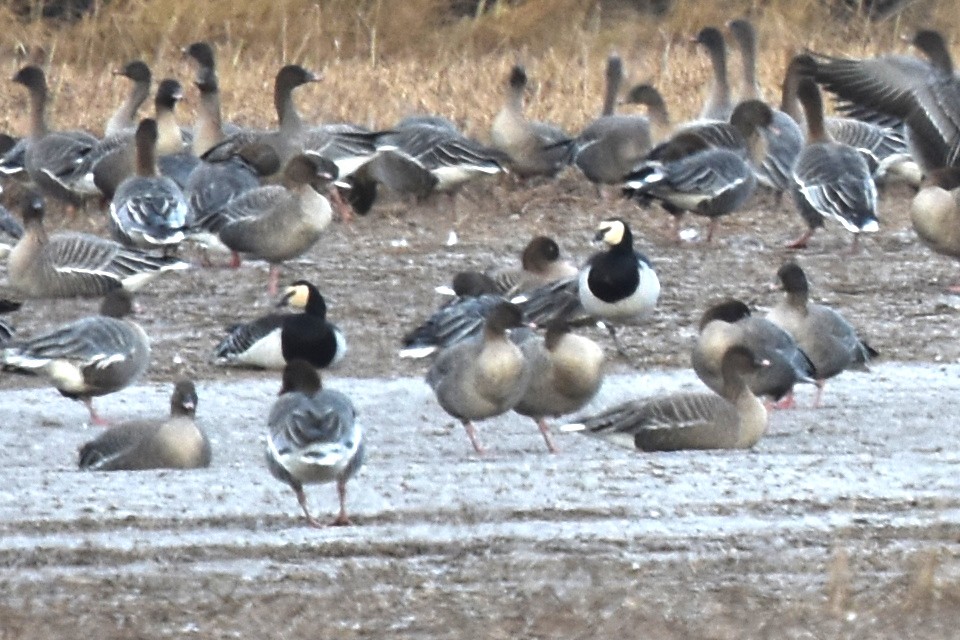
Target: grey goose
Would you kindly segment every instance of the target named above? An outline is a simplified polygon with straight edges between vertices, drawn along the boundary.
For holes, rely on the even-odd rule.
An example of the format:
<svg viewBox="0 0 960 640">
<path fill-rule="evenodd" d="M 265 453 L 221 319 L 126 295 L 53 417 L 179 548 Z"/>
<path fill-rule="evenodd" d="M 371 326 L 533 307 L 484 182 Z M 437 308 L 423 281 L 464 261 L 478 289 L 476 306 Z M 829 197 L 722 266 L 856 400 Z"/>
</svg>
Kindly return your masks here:
<svg viewBox="0 0 960 640">
<path fill-rule="evenodd" d="M 721 31 L 714 27 L 703 27 L 692 41 L 702 46 L 708 55 L 713 73 L 707 98 L 698 117 L 702 120 L 714 120 L 725 121 L 729 119 L 734 107 L 728 78 L 726 46 Z"/>
<path fill-rule="evenodd" d="M 920 189 L 911 202 L 910 216 L 913 228 L 922 242 L 935 252 L 956 259 L 960 259 L 960 168 L 951 167 L 935 170 L 929 173 Z M 960 292 L 960 286 L 956 285 L 949 287 L 950 292 Z"/>
<path fill-rule="evenodd" d="M 131 80 L 130 90 L 126 98 L 108 120 L 104 128 L 104 137 L 109 137 L 115 134 L 133 129 L 137 123 L 137 113 L 142 104 L 148 99 L 152 78 L 152 74 L 148 65 L 141 60 L 133 60 L 128 62 L 121 68 L 114 71 L 112 75 L 125 77 Z"/>
</svg>

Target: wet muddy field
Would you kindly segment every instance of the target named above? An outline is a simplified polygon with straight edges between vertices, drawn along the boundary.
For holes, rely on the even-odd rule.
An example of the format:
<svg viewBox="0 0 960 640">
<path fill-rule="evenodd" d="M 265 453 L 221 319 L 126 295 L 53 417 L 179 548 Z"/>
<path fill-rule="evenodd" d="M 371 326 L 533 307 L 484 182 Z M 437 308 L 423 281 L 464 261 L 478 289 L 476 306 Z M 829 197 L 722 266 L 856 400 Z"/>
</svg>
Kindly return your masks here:
<svg viewBox="0 0 960 640">
<path fill-rule="evenodd" d="M 142 383 L 98 402 L 102 414 L 114 421 L 165 413 L 170 380 L 185 373 L 199 381 L 199 420 L 214 440 L 214 464 L 203 471 L 82 474 L 74 470 L 77 448 L 98 432 L 85 426 L 86 410 L 27 378 L 0 376 L 4 422 L 0 476 L 0 638 L 134 637 L 675 638 L 949 638 L 960 623 L 960 481 L 955 412 L 960 383 L 959 298 L 943 292 L 960 277 L 956 263 L 927 252 L 908 226 L 909 189 L 893 188 L 881 202 L 882 231 L 850 256 L 848 235 L 828 226 L 799 254 L 780 249 L 802 229 L 792 205 L 762 195 L 748 212 L 724 220 L 713 245 L 670 242 L 668 215 L 599 197 L 571 175 L 552 185 L 477 185 L 456 202 L 388 203 L 349 224 L 336 224 L 311 253 L 284 268 L 284 280 L 307 278 L 317 283 L 350 343 L 350 354 L 325 382 L 352 395 L 370 440 L 367 466 L 349 486 L 348 502 L 357 526 L 316 530 L 304 526 L 292 492 L 269 476 L 261 459 L 265 417 L 279 385 L 277 373 L 217 368 L 208 359 L 225 326 L 267 312 L 266 265 L 192 270 L 154 282 L 140 297 L 140 321 L 153 341 L 153 364 Z M 801 408 L 774 414 L 769 434 L 751 451 L 638 455 L 575 435 L 560 436 L 561 454 L 549 456 L 532 422 L 513 415 L 481 423 L 479 433 L 491 454 L 477 458 L 460 427 L 440 411 L 422 380 L 427 363 L 396 358 L 399 337 L 442 301 L 432 289 L 458 270 L 516 263 L 520 249 L 533 234 L 553 234 L 570 257 L 587 258 L 595 222 L 613 213 L 627 218 L 662 279 L 660 306 L 647 325 L 622 331 L 633 364 L 618 359 L 604 335 L 594 334 L 611 356 L 610 377 L 592 408 L 636 396 L 700 387 L 686 365 L 698 315 L 712 300 L 735 295 L 762 309 L 777 300 L 773 275 L 784 260 L 795 255 L 810 276 L 814 297 L 840 309 L 883 356 L 870 374 L 846 374 L 827 385 L 824 408 L 809 409 L 813 390 L 800 391 Z M 8 319 L 26 335 L 93 311 L 97 303 L 30 302 Z M 311 506 L 322 517 L 336 510 L 333 486 L 308 487 Z M 705 220 L 688 217 L 684 226 L 705 232 Z"/>
</svg>

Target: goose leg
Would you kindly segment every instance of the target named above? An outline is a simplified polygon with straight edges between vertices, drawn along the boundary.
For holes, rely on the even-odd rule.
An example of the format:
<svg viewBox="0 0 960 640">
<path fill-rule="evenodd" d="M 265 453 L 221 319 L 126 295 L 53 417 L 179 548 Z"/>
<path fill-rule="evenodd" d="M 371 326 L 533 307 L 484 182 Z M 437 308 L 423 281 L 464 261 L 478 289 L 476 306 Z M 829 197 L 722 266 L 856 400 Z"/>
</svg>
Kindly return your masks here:
<svg viewBox="0 0 960 640">
<path fill-rule="evenodd" d="M 476 452 L 481 455 L 485 453 L 485 449 L 479 443 L 475 427 L 471 421 L 467 420 L 463 424 L 469 438 Z"/>
<path fill-rule="evenodd" d="M 813 407 L 818 409 L 821 405 L 821 402 L 826 380 L 816 380 L 817 392 L 814 400 Z"/>
<path fill-rule="evenodd" d="M 81 398 L 87 408 L 90 416 L 91 424 L 97 426 L 109 426 L 109 422 L 97 413 L 93 405 L 92 398 Z"/>
<path fill-rule="evenodd" d="M 795 404 L 795 397 L 792 391 L 791 391 L 779 401 L 773 404 L 773 408 L 782 410 L 794 408 Z"/>
<path fill-rule="evenodd" d="M 338 215 L 342 223 L 350 223 L 353 219 L 353 213 L 350 205 L 343 197 L 339 190 L 334 186 L 329 189 L 328 194 L 329 198 L 334 210 Z"/>
<path fill-rule="evenodd" d="M 544 439 L 549 452 L 555 454 L 559 452 L 559 450 L 555 444 L 550 431 L 549 426 L 544 418 L 540 417 L 537 421 L 537 425 Z"/>
<path fill-rule="evenodd" d="M 331 526 L 344 526 L 353 525 L 352 521 L 348 517 L 345 505 L 346 497 L 346 478 L 339 478 L 336 483 L 339 502 L 339 511 L 338 515 L 331 524 Z"/>
<path fill-rule="evenodd" d="M 269 269 L 268 294 L 272 297 L 277 295 L 279 279 L 279 265 L 274 265 L 272 264 Z"/>
<path fill-rule="evenodd" d="M 808 247 L 808 242 L 815 230 L 811 228 L 806 231 L 798 238 L 792 242 L 788 242 L 784 247 L 791 249 L 802 249 Z"/>
<path fill-rule="evenodd" d="M 292 487 L 296 494 L 299 503 L 309 525 L 315 528 L 323 528 L 323 524 L 310 514 L 307 506 L 305 493 L 301 484 Z"/>
<path fill-rule="evenodd" d="M 231 260 L 229 265 L 231 268 L 238 269 L 241 265 L 241 257 L 239 253 L 234 251 L 231 256 Z"/>
<path fill-rule="evenodd" d="M 710 243 L 712 242 L 713 236 L 719 221 L 719 219 L 715 217 L 712 217 L 708 225 L 708 229 L 707 236 L 705 242 Z"/>
</svg>

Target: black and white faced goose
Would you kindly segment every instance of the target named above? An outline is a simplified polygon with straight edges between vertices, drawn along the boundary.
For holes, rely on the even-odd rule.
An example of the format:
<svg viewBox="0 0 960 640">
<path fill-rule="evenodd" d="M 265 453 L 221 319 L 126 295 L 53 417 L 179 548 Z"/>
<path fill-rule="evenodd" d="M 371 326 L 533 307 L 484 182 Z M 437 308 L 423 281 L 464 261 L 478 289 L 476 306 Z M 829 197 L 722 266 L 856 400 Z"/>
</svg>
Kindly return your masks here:
<svg viewBox="0 0 960 640">
<path fill-rule="evenodd" d="M 704 47 L 710 60 L 713 74 L 708 95 L 699 116 L 700 120 L 715 120 L 724 121 L 728 120 L 734 108 L 728 79 L 726 46 L 721 31 L 714 27 L 704 27 L 692 41 Z"/>
<path fill-rule="evenodd" d="M 101 307 L 101 315 L 82 319 L 33 338 L 10 343 L 1 351 L 0 360 L 5 370 L 45 377 L 65 397 L 81 400 L 88 408 L 93 424 L 105 424 L 94 409 L 91 398 L 109 394 L 125 388 L 141 376 L 149 366 L 150 352 L 148 338 L 140 326 L 126 318 L 133 310 L 132 298 L 128 292 L 118 289 L 106 294 Z"/>
<path fill-rule="evenodd" d="M 770 364 L 746 376 L 747 384 L 755 395 L 779 400 L 792 392 L 794 385 L 800 382 L 812 383 L 815 371 L 808 357 L 799 347 L 791 335 L 770 320 L 752 315 L 749 307 L 741 301 L 731 299 L 713 305 L 704 312 L 699 325 L 699 334 L 691 354 L 691 363 L 694 371 L 703 383 L 716 393 L 722 393 L 725 382 L 722 373 L 723 356 L 731 347 L 739 345 L 747 347 L 760 359 L 767 360 Z M 781 406 L 785 408 L 790 407 L 790 401 Z"/>
<path fill-rule="evenodd" d="M 794 167 L 794 183 L 793 194 L 798 210 L 809 228 L 797 239 L 787 245 L 792 248 L 804 248 L 816 229 L 823 226 L 826 218 L 836 221 L 855 236 L 850 250 L 857 251 L 860 233 L 873 233 L 879 230 L 877 214 L 877 190 L 870 170 L 862 155 L 853 147 L 834 142 L 825 128 L 822 98 L 817 85 L 807 77 L 798 84 L 798 96 L 805 111 L 808 129 L 807 142 Z"/>
<path fill-rule="evenodd" d="M 724 383 L 720 395 L 709 393 L 680 393 L 659 397 L 629 401 L 578 422 L 562 426 L 561 432 L 582 432 L 590 436 L 604 439 L 616 445 L 643 451 L 672 451 L 694 449 L 745 449 L 753 447 L 765 433 L 768 425 L 768 415 L 763 403 L 752 393 L 746 382 L 745 376 L 756 372 L 769 364 L 744 346 L 733 346 L 724 354 L 721 366 Z"/>
<path fill-rule="evenodd" d="M 141 60 L 134 60 L 127 63 L 120 69 L 114 71 L 112 75 L 127 77 L 131 82 L 130 91 L 125 99 L 108 120 L 104 128 L 104 137 L 108 137 L 121 132 L 134 129 L 138 123 L 136 117 L 139 109 L 149 96 L 152 75 L 149 66 Z"/>
<path fill-rule="evenodd" d="M 339 513 L 331 525 L 351 525 L 346 508 L 346 482 L 362 467 L 365 450 L 364 432 L 357 422 L 354 405 L 347 396 L 337 391 L 323 388 L 319 374 L 308 362 L 293 359 L 284 369 L 282 385 L 279 396 L 271 408 L 267 421 L 269 430 L 266 451 L 267 465 L 271 475 L 293 488 L 308 525 L 315 527 L 323 526 L 308 510 L 303 484 L 336 482 L 339 502 Z"/>
<path fill-rule="evenodd" d="M 560 128 L 550 124 L 529 120 L 523 113 L 523 95 L 527 86 L 528 78 L 524 68 L 518 65 L 513 67 L 508 78 L 505 103 L 493 120 L 490 135 L 492 146 L 509 157 L 509 170 L 522 178 L 537 176 L 555 176 L 569 163 L 570 149 L 568 144 L 563 144 L 571 138 Z"/>
<path fill-rule="evenodd" d="M 531 369 L 530 381 L 523 396 L 513 408 L 515 412 L 535 420 L 549 451 L 554 454 L 558 451 L 545 418 L 570 414 L 582 408 L 595 397 L 602 383 L 605 359 L 601 347 L 588 338 L 572 333 L 569 323 L 562 318 L 547 323 L 545 336 L 534 335 L 522 342 L 521 349 Z"/>
<path fill-rule="evenodd" d="M 20 69 L 12 81 L 23 86 L 29 91 L 31 124 L 29 134 L 26 139 L 24 154 L 24 168 L 33 184 L 44 194 L 73 206 L 80 206 L 85 193 L 77 190 L 80 177 L 76 170 L 97 143 L 96 137 L 82 131 L 57 131 L 50 128 L 47 118 L 48 89 L 44 72 L 40 67 L 31 65 Z"/>
<path fill-rule="evenodd" d="M 149 249 L 174 247 L 184 240 L 189 206 L 187 200 L 177 183 L 169 177 L 159 175 L 156 160 L 158 126 L 155 120 L 148 118 L 141 120 L 135 135 L 136 155 L 136 171 L 134 175 L 125 179 L 118 187 L 109 206 L 110 228 L 115 238 L 128 246 Z"/>
<path fill-rule="evenodd" d="M 221 242 L 233 252 L 264 260 L 271 264 L 268 291 L 271 296 L 276 294 L 281 263 L 304 253 L 316 243 L 332 220 L 332 211 L 330 203 L 324 194 L 337 177 L 335 164 L 323 158 L 312 154 L 302 154 L 292 157 L 285 166 L 282 185 L 268 185 L 247 191 L 228 201 L 223 208 L 213 213 L 221 222 L 213 226 Z M 209 223 L 198 219 L 195 224 L 202 226 Z"/>
<path fill-rule="evenodd" d="M 211 448 L 209 438 L 194 420 L 198 399 L 194 383 L 189 380 L 180 380 L 175 384 L 170 401 L 170 416 L 165 419 L 147 419 L 128 422 L 110 428 L 95 439 L 83 445 L 79 452 L 79 466 L 80 470 L 103 471 L 163 469 L 191 469 L 209 467 L 211 460 Z"/>
<path fill-rule="evenodd" d="M 826 380 L 835 376 L 846 370 L 867 371 L 867 363 L 879 353 L 858 337 L 856 330 L 840 313 L 829 307 L 809 302 L 809 284 L 803 269 L 797 264 L 789 261 L 780 268 L 777 275 L 786 295 L 767 315 L 768 319 L 789 333 L 813 364 L 818 389 L 814 403 L 815 408 L 819 406 Z"/>
<path fill-rule="evenodd" d="M 118 288 L 135 291 L 163 272 L 188 268 L 189 264 L 174 258 L 150 255 L 124 246 L 114 241 L 83 233 L 65 232 L 48 235 L 43 225 L 44 207 L 42 199 L 34 193 L 26 193 L 22 206 L 24 234 L 11 251 L 6 261 L 10 286 L 25 297 L 42 298 L 96 297 Z"/>
<path fill-rule="evenodd" d="M 922 242 L 936 253 L 960 260 L 960 168 L 952 167 L 932 171 L 911 202 L 911 220 L 913 228 Z M 954 285 L 948 289 L 955 293 L 960 293 L 960 285 Z"/>
<path fill-rule="evenodd" d="M 344 335 L 338 327 L 327 320 L 327 307 L 324 298 L 312 283 L 300 279 L 287 287 L 277 307 L 288 306 L 302 311 L 295 313 L 276 313 L 267 315 L 251 322 L 235 325 L 217 347 L 214 356 L 218 364 L 268 369 L 282 369 L 291 361 L 297 359 L 306 361 L 316 368 L 328 368 L 340 362 L 347 352 L 347 343 Z"/>
<path fill-rule="evenodd" d="M 444 411 L 461 421 L 476 452 L 482 454 L 484 450 L 477 437 L 474 421 L 494 417 L 507 412 L 521 399 L 530 379 L 531 369 L 522 352 L 508 337 L 506 330 L 523 326 L 523 312 L 513 303 L 502 302 L 487 316 L 482 333 L 441 351 L 427 372 L 426 380 Z"/>
</svg>

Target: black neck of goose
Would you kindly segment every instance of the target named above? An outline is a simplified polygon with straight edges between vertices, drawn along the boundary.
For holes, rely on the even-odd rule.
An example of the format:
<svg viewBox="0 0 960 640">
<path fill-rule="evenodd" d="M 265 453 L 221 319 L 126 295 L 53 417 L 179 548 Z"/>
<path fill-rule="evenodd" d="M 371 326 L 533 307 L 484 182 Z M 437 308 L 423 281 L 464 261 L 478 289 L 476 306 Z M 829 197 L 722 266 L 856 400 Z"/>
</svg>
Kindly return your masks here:
<svg viewBox="0 0 960 640">
<path fill-rule="evenodd" d="M 604 100 L 601 115 L 612 115 L 615 113 L 617 98 L 623 78 L 623 71 L 621 59 L 617 57 L 611 57 L 608 61 L 606 76 L 606 84 Z"/>
<path fill-rule="evenodd" d="M 158 175 L 156 156 L 156 136 L 143 135 L 139 134 L 135 137 L 136 153 L 136 171 L 137 175 L 147 177 Z"/>
<path fill-rule="evenodd" d="M 275 85 L 274 96 L 274 101 L 279 123 L 281 130 L 292 131 L 298 130 L 302 125 L 302 121 L 295 104 L 293 100 L 293 92 L 295 88 L 287 83 L 281 81 L 279 78 Z"/>
<path fill-rule="evenodd" d="M 557 322 L 548 324 L 546 333 L 544 337 L 544 345 L 548 351 L 553 351 L 559 344 L 563 337 L 570 333 L 570 327 L 568 323 L 564 322 Z"/>
<path fill-rule="evenodd" d="M 323 319 L 325 319 L 327 308 L 324 298 L 314 286 L 309 287 L 309 292 L 306 304 L 304 308 L 305 313 Z"/>
<path fill-rule="evenodd" d="M 789 116 L 803 128 L 806 128 L 806 120 L 799 102 L 797 91 L 800 78 L 800 71 L 798 63 L 791 61 L 787 67 L 781 87 L 781 95 L 780 110 Z"/>
<path fill-rule="evenodd" d="M 297 392 L 312 396 L 319 392 L 322 388 L 322 383 L 319 374 L 315 368 L 307 362 L 303 360 L 293 360 L 288 363 L 283 372 L 280 394 L 282 395 L 286 393 Z"/>
<path fill-rule="evenodd" d="M 31 135 L 35 137 L 40 137 L 45 135 L 49 132 L 47 120 L 47 112 L 48 92 L 45 82 L 29 87 L 29 91 L 31 103 Z"/>
<path fill-rule="evenodd" d="M 628 254 L 633 252 L 633 239 L 631 230 L 625 223 L 623 226 L 623 235 L 619 243 L 610 246 L 609 252 L 613 253 Z"/>
<path fill-rule="evenodd" d="M 798 85 L 798 94 L 803 107 L 808 129 L 807 143 L 810 144 L 826 142 L 830 142 L 830 137 L 825 127 L 823 101 L 819 89 L 813 80 L 804 77 Z"/>
<path fill-rule="evenodd" d="M 931 65 L 942 75 L 949 78 L 953 77 L 953 60 L 941 34 L 933 32 L 921 32 L 915 41 L 915 44 L 926 56 Z"/>
<path fill-rule="evenodd" d="M 745 364 L 742 358 L 729 356 L 725 356 L 721 366 L 722 375 L 724 383 L 720 395 L 731 402 L 735 402 L 740 395 L 748 388 L 744 378 L 745 370 Z"/>
<path fill-rule="evenodd" d="M 100 308 L 100 315 L 112 318 L 123 318 L 129 315 L 133 312 L 133 302 L 131 294 L 125 290 L 121 289 L 117 289 L 107 293 L 102 302 Z"/>
</svg>

